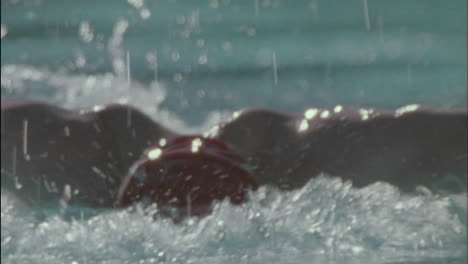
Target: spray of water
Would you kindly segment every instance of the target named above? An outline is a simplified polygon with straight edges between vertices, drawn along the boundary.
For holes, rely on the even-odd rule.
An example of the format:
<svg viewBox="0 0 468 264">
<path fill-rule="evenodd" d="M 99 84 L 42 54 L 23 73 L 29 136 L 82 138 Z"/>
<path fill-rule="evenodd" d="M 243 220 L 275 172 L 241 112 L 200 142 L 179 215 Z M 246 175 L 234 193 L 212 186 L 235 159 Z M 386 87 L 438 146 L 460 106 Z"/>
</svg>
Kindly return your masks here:
<svg viewBox="0 0 468 264">
<path fill-rule="evenodd" d="M 138 205 L 123 211 L 95 212 L 91 209 L 72 206 L 56 210 L 49 209 L 45 219 L 39 221 L 33 216 L 39 212 L 26 211 L 14 206 L 15 200 L 2 196 L 2 259 L 10 263 L 47 261 L 47 263 L 97 263 L 237 263 L 241 262 L 256 263 L 274 262 L 279 263 L 309 263 L 315 261 L 322 263 L 428 263 L 443 259 L 457 263 L 466 260 L 466 194 L 454 196 L 441 196 L 429 193 L 410 195 L 403 194 L 388 184 L 378 183 L 359 190 L 353 188 L 351 184 L 323 176 L 312 181 L 303 188 L 292 192 L 283 192 L 267 187 L 252 194 L 248 203 L 241 206 L 232 206 L 226 200 L 214 206 L 213 213 L 203 218 L 190 218 L 176 225 L 171 220 L 158 216 L 157 207 L 144 208 Z M 22 221 L 21 227 L 17 226 L 17 221 Z"/>
<path fill-rule="evenodd" d="M 127 20 L 118 20 L 115 24 L 113 33 L 108 42 L 108 51 L 112 60 L 113 72 L 101 74 L 79 74 L 60 71 L 51 71 L 47 69 L 21 65 L 2 65 L 1 71 L 2 81 L 2 86 L 6 88 L 10 94 L 44 101 L 67 108 L 90 108 L 113 103 L 119 103 L 133 105 L 152 117 L 156 121 L 169 128 L 182 133 L 202 133 L 221 121 L 226 120 L 231 114 L 230 112 L 216 111 L 208 114 L 204 122 L 197 126 L 187 125 L 182 118 L 170 111 L 164 110 L 159 106 L 165 101 L 167 88 L 161 83 L 157 81 L 157 75 L 158 67 L 156 54 L 150 61 L 155 73 L 155 80 L 149 84 L 145 85 L 131 79 L 131 55 L 129 51 L 125 51 L 122 47 L 124 36 L 129 26 Z M 129 111 L 126 124 L 131 125 L 131 112 Z M 191 25 L 196 25 L 196 19 L 192 19 Z M 28 141 L 25 140 L 25 147 Z"/>
</svg>

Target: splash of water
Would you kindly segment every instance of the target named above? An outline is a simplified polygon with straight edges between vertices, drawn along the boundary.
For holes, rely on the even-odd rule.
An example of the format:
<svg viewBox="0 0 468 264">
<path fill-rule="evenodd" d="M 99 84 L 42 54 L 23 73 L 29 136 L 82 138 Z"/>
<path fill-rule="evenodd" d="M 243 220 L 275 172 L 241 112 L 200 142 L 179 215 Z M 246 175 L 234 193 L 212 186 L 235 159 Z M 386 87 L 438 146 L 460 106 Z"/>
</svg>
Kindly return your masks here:
<svg viewBox="0 0 468 264">
<path fill-rule="evenodd" d="M 391 263 L 399 262 L 428 263 L 444 260 L 463 263 L 467 259 L 466 242 L 466 194 L 451 196 L 441 196 L 428 193 L 411 195 L 402 194 L 396 188 L 384 183 L 377 183 L 362 189 L 354 189 L 350 183 L 327 177 L 318 177 L 299 190 L 284 193 L 267 186 L 252 194 L 249 202 L 241 206 L 232 206 L 226 201 L 216 205 L 212 214 L 202 219 L 192 218 L 178 225 L 167 219 L 150 217 L 158 210 L 153 208 L 150 214 L 139 206 L 121 211 L 100 211 L 74 206 L 68 207 L 68 216 L 46 208 L 36 208 L 36 211 L 27 213 L 19 207 L 14 207 L 15 201 L 2 197 L 2 259 L 9 263 L 46 261 L 50 263 L 148 263 L 265 263 L 271 261 L 278 263 L 309 263 L 313 260 L 322 263 Z M 47 216 L 42 220 L 33 217 L 39 210 Z"/>
</svg>

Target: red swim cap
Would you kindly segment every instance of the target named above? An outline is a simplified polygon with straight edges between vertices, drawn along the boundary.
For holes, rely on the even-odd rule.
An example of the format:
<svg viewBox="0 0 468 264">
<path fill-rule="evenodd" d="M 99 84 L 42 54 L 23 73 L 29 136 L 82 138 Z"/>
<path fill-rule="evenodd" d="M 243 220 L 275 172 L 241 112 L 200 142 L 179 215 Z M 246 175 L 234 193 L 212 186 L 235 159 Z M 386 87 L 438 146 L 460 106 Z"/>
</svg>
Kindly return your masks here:
<svg viewBox="0 0 468 264">
<path fill-rule="evenodd" d="M 123 182 L 117 200 L 116 206 L 127 206 L 146 197 L 160 206 L 168 205 L 177 208 L 193 208 L 192 215 L 203 214 L 197 213 L 196 208 L 208 208 L 214 200 L 221 200 L 228 197 L 233 204 L 239 204 L 245 201 L 247 193 L 249 189 L 255 190 L 259 187 L 253 178 L 252 174 L 245 161 L 234 150 L 218 139 L 204 138 L 200 136 L 183 136 L 175 139 L 164 147 L 153 147 L 146 151 L 140 160 L 131 168 L 129 173 Z"/>
</svg>

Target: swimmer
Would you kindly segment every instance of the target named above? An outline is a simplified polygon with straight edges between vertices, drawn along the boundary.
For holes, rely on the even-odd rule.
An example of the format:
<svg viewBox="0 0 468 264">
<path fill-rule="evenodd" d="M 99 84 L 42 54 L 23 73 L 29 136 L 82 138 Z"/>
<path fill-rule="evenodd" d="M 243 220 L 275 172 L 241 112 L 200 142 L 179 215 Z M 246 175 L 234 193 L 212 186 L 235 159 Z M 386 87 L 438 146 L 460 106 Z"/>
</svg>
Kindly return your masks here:
<svg viewBox="0 0 468 264">
<path fill-rule="evenodd" d="M 271 185 L 284 190 L 300 188 L 312 178 L 321 174 L 341 177 L 352 182 L 355 187 L 362 187 L 382 180 L 410 192 L 420 185 L 436 191 L 465 192 L 467 187 L 467 109 L 435 109 L 412 105 L 393 110 L 336 106 L 330 109 L 309 108 L 303 113 L 292 114 L 263 109 L 246 109 L 231 120 L 218 126 L 209 137 L 196 136 L 184 137 L 156 123 L 137 109 L 123 105 L 112 105 L 84 110 L 67 110 L 43 103 L 30 101 L 2 101 L 1 112 L 2 189 L 10 190 L 27 203 L 37 203 L 59 198 L 68 192 L 69 201 L 96 207 L 126 206 L 144 198 L 168 205 L 175 197 L 177 206 L 186 207 L 191 203 L 208 204 L 212 201 L 228 198 L 234 203 L 241 203 L 245 198 L 246 191 L 264 185 Z M 200 197 L 186 201 L 181 198 L 195 190 Z M 190 154 L 194 140 L 199 150 Z M 226 176 L 234 180 L 225 185 L 222 180 Z M 168 173 L 159 174 L 159 169 Z M 185 182 L 190 188 L 182 187 Z"/>
<path fill-rule="evenodd" d="M 178 208 L 187 215 L 203 215 L 208 213 L 213 201 L 229 198 L 231 203 L 238 204 L 245 202 L 248 190 L 256 190 L 258 186 L 246 161 L 236 153 L 234 149 L 220 140 L 198 136 L 181 136 L 166 145 L 149 148 L 144 154 L 141 159 L 134 164 L 122 182 L 115 206 L 124 207 L 146 198 L 162 207 Z"/>
</svg>

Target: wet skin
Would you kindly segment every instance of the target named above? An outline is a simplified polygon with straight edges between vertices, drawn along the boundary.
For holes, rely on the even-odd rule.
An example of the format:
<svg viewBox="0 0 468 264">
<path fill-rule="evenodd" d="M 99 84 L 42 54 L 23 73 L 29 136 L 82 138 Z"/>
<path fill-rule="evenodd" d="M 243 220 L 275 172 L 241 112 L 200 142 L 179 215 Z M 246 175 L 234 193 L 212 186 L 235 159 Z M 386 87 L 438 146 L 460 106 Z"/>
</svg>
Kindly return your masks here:
<svg viewBox="0 0 468 264">
<path fill-rule="evenodd" d="M 253 176 L 258 185 L 271 185 L 287 190 L 299 188 L 312 178 L 323 173 L 352 181 L 354 186 L 361 187 L 379 181 L 386 181 L 405 191 L 413 191 L 416 186 L 423 185 L 436 191 L 465 192 L 467 182 L 467 109 L 435 109 L 420 107 L 401 108 L 394 111 L 352 107 L 337 107 L 329 109 L 311 109 L 302 113 L 292 114 L 263 109 L 247 109 L 231 120 L 220 125 L 210 133 L 212 137 L 222 140 L 235 148 L 253 169 Z M 39 102 L 21 101 L 2 101 L 1 112 L 2 116 L 1 133 L 2 189 L 12 190 L 21 199 L 30 203 L 48 201 L 62 196 L 66 185 L 70 185 L 71 201 L 97 207 L 111 207 L 115 201 L 121 182 L 133 164 L 148 147 L 158 144 L 163 137 L 168 142 L 180 135 L 158 124 L 136 109 L 122 105 L 111 105 L 101 109 L 67 110 Z"/>
<path fill-rule="evenodd" d="M 115 205 L 116 208 L 126 207 L 142 200 L 149 200 L 162 208 L 178 208 L 178 218 L 182 216 L 205 215 L 209 213 L 212 202 L 228 199 L 233 204 L 242 204 L 248 199 L 248 192 L 256 190 L 258 186 L 253 176 L 253 172 L 244 159 L 231 147 L 224 142 L 218 139 L 196 136 L 181 136 L 169 142 L 162 141 L 159 145 L 149 148 L 142 156 L 130 169 L 128 174 L 122 181 Z"/>
</svg>

